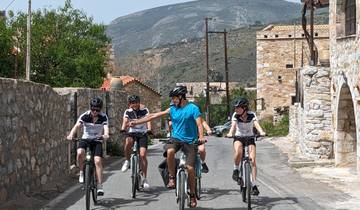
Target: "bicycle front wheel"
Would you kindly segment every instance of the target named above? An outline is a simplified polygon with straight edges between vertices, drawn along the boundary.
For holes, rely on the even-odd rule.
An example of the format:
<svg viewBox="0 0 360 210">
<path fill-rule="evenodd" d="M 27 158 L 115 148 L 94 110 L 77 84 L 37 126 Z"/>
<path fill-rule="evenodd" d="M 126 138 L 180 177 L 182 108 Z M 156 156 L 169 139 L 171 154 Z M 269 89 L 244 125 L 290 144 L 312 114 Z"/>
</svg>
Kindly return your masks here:
<svg viewBox="0 0 360 210">
<path fill-rule="evenodd" d="M 94 172 L 92 178 L 92 196 L 94 204 L 95 206 L 97 203 L 97 185 L 96 172 Z"/>
<path fill-rule="evenodd" d="M 132 174 L 131 176 L 132 180 L 132 198 L 136 198 L 136 191 L 138 187 L 138 180 L 137 165 L 138 163 L 137 162 L 138 160 L 136 156 L 133 156 L 131 160 L 131 164 Z"/>
<path fill-rule="evenodd" d="M 250 163 L 248 162 L 246 163 L 245 164 L 245 181 L 246 191 L 246 195 L 247 199 L 246 200 L 248 205 L 248 209 L 251 209 L 251 183 L 250 174 L 251 170 Z"/>
<path fill-rule="evenodd" d="M 196 196 L 199 201 L 201 197 L 201 178 L 197 177 L 199 178 L 196 178 Z"/>
<path fill-rule="evenodd" d="M 86 210 L 90 210 L 90 199 L 91 183 L 91 177 L 90 179 L 91 173 L 91 169 L 89 164 L 86 164 L 85 167 L 85 184 L 86 200 Z"/>
<path fill-rule="evenodd" d="M 178 197 L 179 195 L 179 210 L 183 210 L 184 209 L 186 196 L 185 187 L 186 178 L 185 171 L 180 171 L 179 174 L 179 189 L 178 193 L 179 191 Z"/>
</svg>

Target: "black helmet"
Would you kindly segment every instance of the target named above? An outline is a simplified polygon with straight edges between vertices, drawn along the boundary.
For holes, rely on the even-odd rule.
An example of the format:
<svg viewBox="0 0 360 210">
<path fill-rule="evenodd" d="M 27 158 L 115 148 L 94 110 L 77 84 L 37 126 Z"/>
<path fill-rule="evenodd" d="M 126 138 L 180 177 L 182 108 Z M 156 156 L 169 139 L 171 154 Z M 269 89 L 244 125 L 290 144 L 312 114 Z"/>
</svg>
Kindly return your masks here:
<svg viewBox="0 0 360 210">
<path fill-rule="evenodd" d="M 187 87 L 185 86 L 177 86 L 172 90 L 170 91 L 169 96 L 170 97 L 178 96 L 182 95 L 185 96 L 187 92 Z"/>
<path fill-rule="evenodd" d="M 128 103 L 140 103 L 140 97 L 136 95 L 132 95 L 128 96 Z"/>
<path fill-rule="evenodd" d="M 95 97 L 91 99 L 90 102 L 90 107 L 95 107 L 102 108 L 103 104 L 102 99 L 99 97 Z"/>
<path fill-rule="evenodd" d="M 245 98 L 241 98 L 237 100 L 236 100 L 234 104 L 234 107 L 241 107 L 246 109 L 247 111 L 249 107 L 249 101 Z"/>
</svg>

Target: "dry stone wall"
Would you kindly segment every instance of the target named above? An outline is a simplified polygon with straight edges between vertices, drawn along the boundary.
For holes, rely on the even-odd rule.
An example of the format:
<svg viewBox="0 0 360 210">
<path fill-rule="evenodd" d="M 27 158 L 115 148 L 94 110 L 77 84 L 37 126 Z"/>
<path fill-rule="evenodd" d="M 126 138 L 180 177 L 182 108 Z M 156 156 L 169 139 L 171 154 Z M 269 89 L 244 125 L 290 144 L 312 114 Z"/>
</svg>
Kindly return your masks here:
<svg viewBox="0 0 360 210">
<path fill-rule="evenodd" d="M 41 189 L 49 182 L 53 180 L 69 173 L 69 167 L 73 162 L 69 142 L 65 138 L 81 113 L 89 109 L 89 99 L 95 96 L 99 96 L 103 98 L 104 102 L 104 107 L 103 111 L 107 113 L 109 118 L 111 141 L 116 142 L 119 147 L 122 147 L 123 136 L 119 132 L 122 121 L 122 114 L 127 106 L 125 92 L 117 91 L 105 92 L 95 89 L 71 88 L 60 88 L 54 89 L 49 86 L 26 81 L 10 79 L 0 78 L 0 118 L 1 122 L 0 127 L 0 203 L 13 199 L 17 199 L 23 194 L 27 194 L 32 191 Z"/>
</svg>

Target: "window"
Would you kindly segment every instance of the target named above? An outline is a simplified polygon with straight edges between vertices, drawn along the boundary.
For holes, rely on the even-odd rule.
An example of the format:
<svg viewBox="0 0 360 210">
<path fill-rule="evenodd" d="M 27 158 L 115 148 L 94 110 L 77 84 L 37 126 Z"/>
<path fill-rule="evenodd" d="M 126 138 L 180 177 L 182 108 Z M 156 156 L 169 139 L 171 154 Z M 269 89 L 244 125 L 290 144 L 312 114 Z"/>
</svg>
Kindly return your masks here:
<svg viewBox="0 0 360 210">
<path fill-rule="evenodd" d="M 266 35 L 264 35 L 264 38 L 268 38 L 268 36 Z"/>
<path fill-rule="evenodd" d="M 356 33 L 356 9 L 355 0 L 346 0 L 345 7 L 345 35 L 351 35 Z"/>
<path fill-rule="evenodd" d="M 286 64 L 286 68 L 293 68 L 293 64 Z"/>
<path fill-rule="evenodd" d="M 275 37 L 278 38 L 280 36 L 276 34 Z"/>
<path fill-rule="evenodd" d="M 293 37 L 291 36 L 293 35 L 288 35 L 289 38 Z"/>
<path fill-rule="evenodd" d="M 318 35 L 318 33 L 315 33 L 316 38 Z"/>
</svg>

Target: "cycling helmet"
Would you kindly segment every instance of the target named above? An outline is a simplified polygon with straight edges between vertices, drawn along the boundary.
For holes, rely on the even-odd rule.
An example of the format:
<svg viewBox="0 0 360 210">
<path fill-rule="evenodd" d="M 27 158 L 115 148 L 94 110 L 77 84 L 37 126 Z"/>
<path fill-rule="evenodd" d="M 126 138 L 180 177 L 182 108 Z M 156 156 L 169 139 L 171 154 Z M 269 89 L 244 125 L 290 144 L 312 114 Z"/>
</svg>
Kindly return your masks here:
<svg viewBox="0 0 360 210">
<path fill-rule="evenodd" d="M 128 96 L 128 103 L 140 103 L 140 97 L 136 95 L 132 95 Z"/>
<path fill-rule="evenodd" d="M 237 100 L 236 99 L 234 106 L 235 107 L 241 107 L 245 109 L 246 110 L 250 109 L 249 108 L 249 101 L 245 98 L 241 98 Z"/>
<path fill-rule="evenodd" d="M 175 88 L 170 91 L 169 96 L 170 97 L 179 96 L 181 95 L 185 96 L 187 92 L 187 87 L 185 86 L 176 86 Z"/>
<path fill-rule="evenodd" d="M 91 99 L 90 102 L 90 107 L 95 107 L 102 108 L 103 104 L 103 102 L 101 98 L 99 97 L 95 97 Z"/>
</svg>

